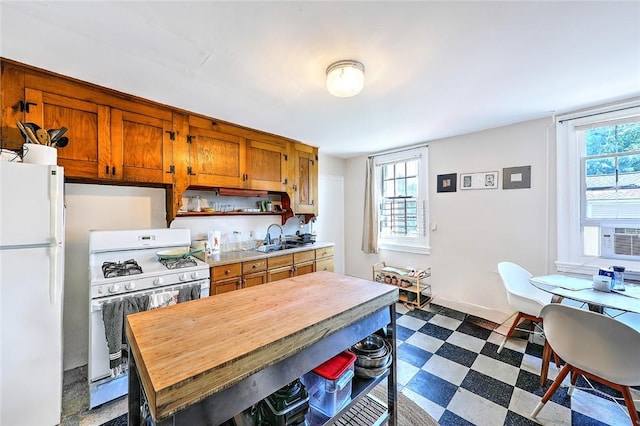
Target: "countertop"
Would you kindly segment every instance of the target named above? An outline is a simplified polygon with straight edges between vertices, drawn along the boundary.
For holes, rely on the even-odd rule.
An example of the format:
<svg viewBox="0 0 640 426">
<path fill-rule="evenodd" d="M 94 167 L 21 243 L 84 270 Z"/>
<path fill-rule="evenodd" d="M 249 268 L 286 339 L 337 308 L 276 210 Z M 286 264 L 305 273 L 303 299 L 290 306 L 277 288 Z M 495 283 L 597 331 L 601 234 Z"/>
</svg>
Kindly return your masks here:
<svg viewBox="0 0 640 426">
<path fill-rule="evenodd" d="M 209 257 L 202 253 L 194 255 L 197 258 L 206 262 L 211 266 L 219 266 L 233 263 L 249 261 L 284 255 L 299 252 L 324 248 L 329 247 L 333 247 L 336 243 L 328 242 L 316 242 L 316 243 L 308 245 L 265 253 L 253 250 L 234 251 L 214 254 Z"/>
<path fill-rule="evenodd" d="M 329 272 L 316 272 L 304 275 L 154 310 L 128 315 L 126 322 L 126 330 L 141 382 L 155 420 L 162 420 L 185 408 L 237 383 L 253 374 L 295 354 L 328 336 L 398 301 L 398 289 L 392 286 Z"/>
</svg>

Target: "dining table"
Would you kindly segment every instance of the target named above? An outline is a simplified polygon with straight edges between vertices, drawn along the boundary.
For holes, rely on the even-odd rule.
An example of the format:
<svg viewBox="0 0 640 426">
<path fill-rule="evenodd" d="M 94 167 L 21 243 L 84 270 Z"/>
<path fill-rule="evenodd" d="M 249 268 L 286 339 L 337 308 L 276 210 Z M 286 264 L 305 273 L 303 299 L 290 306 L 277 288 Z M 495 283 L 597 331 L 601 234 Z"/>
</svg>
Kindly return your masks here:
<svg viewBox="0 0 640 426">
<path fill-rule="evenodd" d="M 579 277 L 557 274 L 534 276 L 530 278 L 530 283 L 540 289 L 553 295 L 552 303 L 560 303 L 565 299 L 570 299 L 586 305 L 592 311 L 616 317 L 625 313 L 640 314 L 640 283 L 625 283 L 624 290 L 603 291 L 594 289 L 593 280 Z M 552 349 L 545 340 L 542 358 L 541 375 L 541 386 L 545 385 L 547 380 L 549 364 L 553 353 Z M 614 311 L 606 311 L 607 308 Z"/>
</svg>

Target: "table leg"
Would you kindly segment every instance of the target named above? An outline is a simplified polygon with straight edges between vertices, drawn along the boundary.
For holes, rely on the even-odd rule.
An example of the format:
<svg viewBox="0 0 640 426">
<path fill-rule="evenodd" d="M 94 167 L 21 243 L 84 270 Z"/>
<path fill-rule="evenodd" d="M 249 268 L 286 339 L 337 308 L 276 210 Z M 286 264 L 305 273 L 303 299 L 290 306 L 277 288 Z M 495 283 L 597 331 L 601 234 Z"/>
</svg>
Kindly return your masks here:
<svg viewBox="0 0 640 426">
<path fill-rule="evenodd" d="M 141 424 L 141 415 L 140 411 L 141 403 L 141 386 L 134 357 L 130 354 L 128 361 L 129 365 L 128 378 L 128 425 L 132 426 Z"/>
</svg>

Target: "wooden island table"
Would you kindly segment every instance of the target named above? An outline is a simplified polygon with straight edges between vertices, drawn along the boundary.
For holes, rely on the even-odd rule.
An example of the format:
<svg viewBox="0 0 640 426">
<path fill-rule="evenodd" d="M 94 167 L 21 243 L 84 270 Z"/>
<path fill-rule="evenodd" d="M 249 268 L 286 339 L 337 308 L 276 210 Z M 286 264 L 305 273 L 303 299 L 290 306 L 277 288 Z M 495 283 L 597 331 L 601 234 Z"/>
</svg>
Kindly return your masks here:
<svg viewBox="0 0 640 426">
<path fill-rule="evenodd" d="M 388 407 L 384 417 L 390 425 L 396 425 L 396 346 L 395 303 L 399 300 L 397 287 L 329 272 L 317 272 L 308 274 L 150 311 L 129 315 L 126 322 L 126 333 L 130 344 L 129 375 L 129 425 L 139 425 L 141 421 L 140 409 L 141 399 L 146 400 L 155 425 L 219 425 L 376 331 L 386 328 L 393 351 L 391 368 L 383 377 L 370 380 L 353 379 L 352 404 L 365 395 L 386 376 L 388 391 Z M 310 425 L 325 424 L 331 420 L 314 412 Z M 350 404 L 337 413 L 334 419 L 350 408 Z"/>
</svg>

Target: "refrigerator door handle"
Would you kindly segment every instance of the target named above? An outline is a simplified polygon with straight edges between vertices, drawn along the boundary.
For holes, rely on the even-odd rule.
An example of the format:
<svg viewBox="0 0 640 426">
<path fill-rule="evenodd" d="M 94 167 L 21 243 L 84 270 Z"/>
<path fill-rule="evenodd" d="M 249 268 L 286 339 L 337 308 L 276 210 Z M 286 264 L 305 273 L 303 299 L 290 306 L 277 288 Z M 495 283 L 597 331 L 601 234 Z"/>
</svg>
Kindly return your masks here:
<svg viewBox="0 0 640 426">
<path fill-rule="evenodd" d="M 49 267 L 50 271 L 49 284 L 49 290 L 50 304 L 55 306 L 56 302 L 56 296 L 58 280 L 58 266 L 59 246 L 53 243 L 49 248 Z"/>
<path fill-rule="evenodd" d="M 62 240 L 62 236 L 58 234 L 62 231 L 60 230 L 58 225 L 59 221 L 58 215 L 59 215 L 58 207 L 60 194 L 59 191 L 59 183 L 60 177 L 58 174 L 59 170 L 59 166 L 50 166 L 49 169 L 50 177 L 49 181 L 50 197 L 49 196 L 50 204 L 50 219 L 51 241 L 52 244 L 59 244 Z"/>
</svg>

